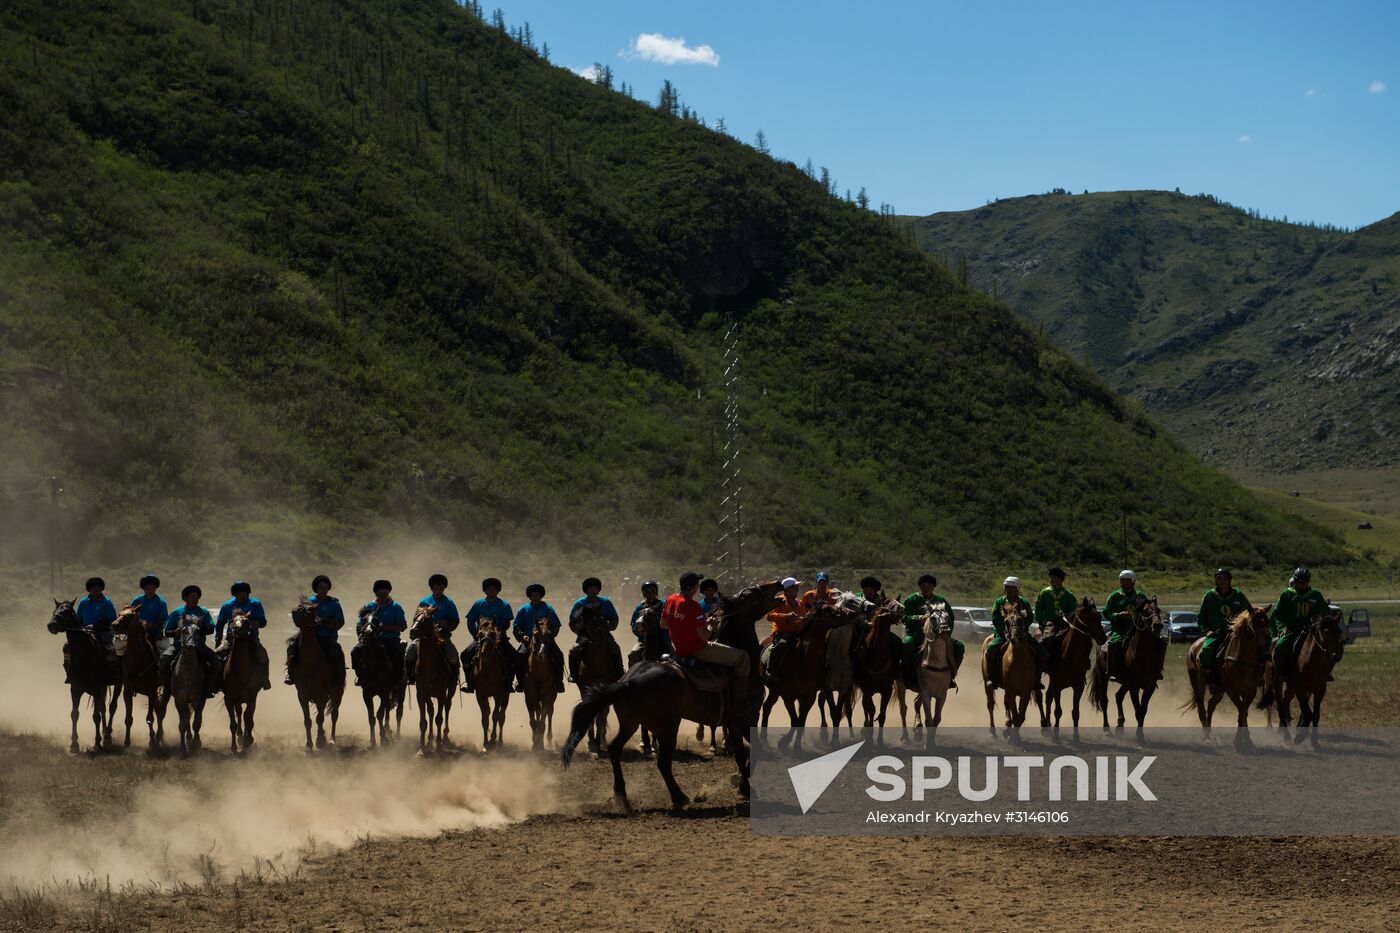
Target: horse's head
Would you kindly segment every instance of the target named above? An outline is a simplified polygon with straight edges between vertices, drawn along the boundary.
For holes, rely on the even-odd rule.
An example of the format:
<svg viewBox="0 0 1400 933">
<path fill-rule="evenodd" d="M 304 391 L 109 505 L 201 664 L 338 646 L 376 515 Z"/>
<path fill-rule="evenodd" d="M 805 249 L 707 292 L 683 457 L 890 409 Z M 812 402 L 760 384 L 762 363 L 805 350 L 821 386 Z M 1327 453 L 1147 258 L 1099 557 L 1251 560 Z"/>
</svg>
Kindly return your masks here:
<svg viewBox="0 0 1400 933">
<path fill-rule="evenodd" d="M 251 617 L 247 611 L 235 608 L 231 614 L 229 623 L 225 630 L 225 638 L 232 643 L 247 637 L 253 632 Z"/>
<path fill-rule="evenodd" d="M 202 618 L 192 615 L 186 615 L 183 620 L 178 633 L 179 642 L 182 649 L 198 649 L 203 643 Z"/>
<path fill-rule="evenodd" d="M 532 640 L 535 645 L 542 647 L 555 640 L 548 617 L 538 617 L 535 622 L 532 634 Z M 652 613 L 659 621 L 659 609 L 649 608 L 644 611 L 644 618 L 646 613 Z"/>
<path fill-rule="evenodd" d="M 606 625 L 602 609 L 602 603 L 596 604 L 584 604 L 579 607 L 579 618 L 587 634 L 594 639 L 601 638 Z"/>
<path fill-rule="evenodd" d="M 1025 640 L 1028 635 L 1028 624 L 1025 611 L 1018 602 L 1008 602 L 1003 604 L 1001 609 L 1004 625 L 1005 637 L 1009 642 L 1018 643 Z"/>
<path fill-rule="evenodd" d="M 1333 665 L 1339 662 L 1343 654 L 1345 640 L 1342 623 L 1342 610 L 1336 610 L 1319 616 L 1313 620 L 1312 626 L 1317 639 L 1324 647 L 1329 662 Z"/>
<path fill-rule="evenodd" d="M 50 620 L 47 625 L 48 631 L 52 634 L 81 629 L 81 624 L 76 614 L 74 600 L 61 600 L 54 598 L 54 610 Z"/>
<path fill-rule="evenodd" d="M 1084 597 L 1071 618 L 1072 627 L 1081 631 L 1086 634 L 1096 643 L 1101 644 L 1108 639 L 1101 622 L 1102 617 L 1094 601 L 1088 597 Z"/>
<path fill-rule="evenodd" d="M 483 650 L 478 652 L 478 659 L 487 647 L 493 649 L 498 646 L 500 638 L 500 633 L 493 624 L 484 624 L 479 627 L 476 639 L 480 644 Z"/>
<path fill-rule="evenodd" d="M 1154 636 L 1161 637 L 1163 623 L 1162 616 L 1157 597 L 1154 596 L 1144 601 L 1137 609 L 1135 619 L 1137 628 L 1144 630 L 1150 630 Z"/>
<path fill-rule="evenodd" d="M 439 640 L 436 626 L 434 622 L 436 606 L 419 606 L 414 615 L 410 630 L 410 637 L 434 642 Z M 494 626 L 483 626 L 479 631 L 484 632 L 488 629 L 494 631 Z"/>
<path fill-rule="evenodd" d="M 925 641 L 931 641 L 938 638 L 950 638 L 953 627 L 952 618 L 945 604 L 941 603 L 936 605 L 926 602 L 922 618 Z"/>
<path fill-rule="evenodd" d="M 721 606 L 724 617 L 727 621 L 753 624 L 778 605 L 782 587 L 780 581 L 771 581 L 751 585 L 734 594 L 721 597 Z"/>
<path fill-rule="evenodd" d="M 299 603 L 290 613 L 293 624 L 300 630 L 307 630 L 314 629 L 317 625 L 317 605 L 303 597 Z"/>
<path fill-rule="evenodd" d="M 1266 647 L 1269 641 L 1269 617 L 1272 609 L 1271 605 L 1263 607 L 1252 606 L 1245 612 L 1240 614 L 1232 623 L 1232 632 L 1242 639 L 1247 634 L 1252 636 L 1261 649 Z"/>
<path fill-rule="evenodd" d="M 143 627 L 139 618 L 139 609 L 134 606 L 125 606 L 118 610 L 118 617 L 112 624 L 113 630 L 118 634 L 130 638 L 135 637 L 142 632 Z"/>
</svg>

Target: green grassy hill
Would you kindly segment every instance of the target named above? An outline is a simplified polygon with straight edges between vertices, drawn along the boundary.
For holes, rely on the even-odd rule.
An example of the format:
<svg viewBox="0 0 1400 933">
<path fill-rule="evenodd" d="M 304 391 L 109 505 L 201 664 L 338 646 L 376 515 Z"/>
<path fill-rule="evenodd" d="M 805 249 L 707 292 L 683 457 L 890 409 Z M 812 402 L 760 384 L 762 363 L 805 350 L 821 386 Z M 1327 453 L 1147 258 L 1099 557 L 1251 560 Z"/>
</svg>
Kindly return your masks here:
<svg viewBox="0 0 1400 933">
<path fill-rule="evenodd" d="M 698 124 L 582 80 L 446 0 L 194 0 L 67 5 L 21 0 L 0 10 L 0 407 L 4 420 L 0 507 L 12 519 L 0 559 L 33 562 L 42 552 L 48 475 L 62 476 L 67 525 L 83 560 L 100 564 L 136 553 L 195 552 L 238 540 L 303 557 L 388 528 L 473 542 L 705 560 L 715 537 L 721 397 L 718 347 L 727 314 L 741 325 L 747 523 L 756 557 L 879 565 L 1037 558 L 1105 564 L 1115 557 L 1122 511 L 1132 514 L 1132 553 L 1159 566 L 1340 560 L 1341 538 L 1262 503 L 1188 454 L 1140 412 L 986 296 L 963 288 L 884 219 L 833 198 L 804 173 Z"/>
<path fill-rule="evenodd" d="M 1321 466 L 1393 465 L 1400 454 L 1400 408 L 1375 402 L 1400 395 L 1400 333 L 1395 323 L 1400 304 L 1400 214 L 1352 233 L 1261 219 L 1212 198 L 1146 191 L 1074 195 L 1060 194 L 1002 200 L 976 210 L 909 219 L 918 241 L 979 287 L 991 291 L 1062 346 L 1086 361 L 1117 390 L 1140 401 L 1185 444 L 1212 463 L 1241 470 L 1291 471 Z"/>
</svg>

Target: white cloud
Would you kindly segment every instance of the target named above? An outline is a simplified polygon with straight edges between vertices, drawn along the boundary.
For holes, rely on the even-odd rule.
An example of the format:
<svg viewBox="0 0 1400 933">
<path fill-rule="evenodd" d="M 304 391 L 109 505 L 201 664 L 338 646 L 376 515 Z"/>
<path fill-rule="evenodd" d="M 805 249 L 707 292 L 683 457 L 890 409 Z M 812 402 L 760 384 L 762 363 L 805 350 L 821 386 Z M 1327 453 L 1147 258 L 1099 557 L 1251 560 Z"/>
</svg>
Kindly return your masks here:
<svg viewBox="0 0 1400 933">
<path fill-rule="evenodd" d="M 596 82 L 600 73 L 598 66 L 596 64 L 580 68 L 573 69 L 574 73 L 587 80 Z"/>
<path fill-rule="evenodd" d="M 699 64 L 717 67 L 719 63 L 719 54 L 709 45 L 688 46 L 683 38 L 671 38 L 655 33 L 642 33 L 620 54 L 626 58 L 657 62 L 665 65 L 682 64 Z"/>
<path fill-rule="evenodd" d="M 1368 89 L 1371 94 L 1380 94 L 1386 92 L 1387 87 L 1385 83 L 1379 80 L 1373 80 L 1370 84 Z"/>
<path fill-rule="evenodd" d="M 1310 88 L 1305 92 L 1305 96 L 1310 97 L 1314 97 L 1318 96 L 1318 91 L 1314 88 Z"/>
<path fill-rule="evenodd" d="M 1250 133 L 1245 133 L 1239 137 L 1238 142 L 1244 144 L 1252 142 L 1252 137 Z"/>
</svg>

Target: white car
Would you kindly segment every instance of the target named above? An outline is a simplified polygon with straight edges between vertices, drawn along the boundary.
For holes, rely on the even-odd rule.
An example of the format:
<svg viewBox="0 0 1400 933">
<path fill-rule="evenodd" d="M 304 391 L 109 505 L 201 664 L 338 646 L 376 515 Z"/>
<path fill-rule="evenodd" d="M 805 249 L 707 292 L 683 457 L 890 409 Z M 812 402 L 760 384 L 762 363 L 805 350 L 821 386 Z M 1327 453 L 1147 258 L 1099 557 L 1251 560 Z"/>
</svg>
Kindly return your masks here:
<svg viewBox="0 0 1400 933">
<path fill-rule="evenodd" d="M 991 609 L 972 607 L 961 607 L 953 606 L 954 624 L 954 636 L 969 641 L 980 641 L 993 633 Z"/>
</svg>

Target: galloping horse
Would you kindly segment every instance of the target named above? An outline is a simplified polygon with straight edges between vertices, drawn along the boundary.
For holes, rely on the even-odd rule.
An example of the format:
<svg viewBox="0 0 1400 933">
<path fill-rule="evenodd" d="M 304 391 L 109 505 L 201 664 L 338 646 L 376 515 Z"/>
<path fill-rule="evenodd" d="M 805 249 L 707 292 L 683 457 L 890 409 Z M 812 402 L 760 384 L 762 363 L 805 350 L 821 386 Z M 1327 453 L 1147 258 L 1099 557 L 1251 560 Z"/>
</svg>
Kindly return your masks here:
<svg viewBox="0 0 1400 933">
<path fill-rule="evenodd" d="M 1121 732 L 1126 720 L 1123 704 L 1125 694 L 1130 694 L 1136 717 L 1138 735 L 1142 733 L 1151 697 L 1155 691 L 1163 659 L 1167 650 L 1165 640 L 1161 638 L 1162 624 L 1161 613 L 1156 596 L 1143 602 L 1134 613 L 1133 628 L 1125 648 L 1123 679 L 1116 694 L 1116 703 L 1118 715 L 1117 729 Z M 1100 646 L 1096 653 L 1091 700 L 1093 707 L 1103 712 L 1103 729 L 1109 732 L 1107 650 L 1106 646 Z"/>
<path fill-rule="evenodd" d="M 415 693 L 420 714 L 420 743 L 417 755 L 426 755 L 430 745 L 439 751 L 445 742 L 450 744 L 450 717 L 451 699 L 457 688 L 456 679 L 444 656 L 443 642 L 434 619 L 435 606 L 420 606 L 415 613 L 409 636 L 418 640 L 418 646 L 415 676 Z"/>
<path fill-rule="evenodd" d="M 511 692 L 511 674 L 502 653 L 502 640 L 505 636 L 491 624 L 483 624 L 479 629 L 477 637 L 480 647 L 476 654 L 474 671 L 475 695 L 480 709 L 483 733 L 483 753 L 503 744 L 503 726 Z"/>
<path fill-rule="evenodd" d="M 924 636 L 916 671 L 917 691 L 915 702 L 916 730 L 926 723 L 932 740 L 940 723 L 947 693 L 952 681 L 952 672 L 955 658 L 952 640 L 953 625 L 951 616 L 943 604 L 936 605 L 930 600 L 925 606 L 922 622 Z"/>
<path fill-rule="evenodd" d="M 842 624 L 832 629 L 828 636 L 825 672 L 822 687 L 816 699 L 822 728 L 827 726 L 826 712 L 830 710 L 833 728 L 839 733 L 841 719 L 845 718 L 848 728 L 854 732 L 853 721 L 855 686 L 853 655 L 858 627 L 856 620 L 863 618 L 872 606 L 860 594 L 844 593 L 837 596 L 833 605 L 855 616 L 850 624 Z"/>
<path fill-rule="evenodd" d="M 247 613 L 242 610 L 233 610 L 226 632 L 230 644 L 224 666 L 222 687 L 231 735 L 231 751 L 236 754 L 240 751 L 246 753 L 254 743 L 253 728 L 258 694 L 263 684 L 263 674 L 257 655 L 256 631 Z"/>
<path fill-rule="evenodd" d="M 376 732 L 380 744 L 386 744 L 400 735 L 405 692 L 404 672 L 381 642 L 379 620 L 379 605 L 376 601 L 361 611 L 361 620 L 359 636 L 359 679 L 369 725 L 369 748 L 376 746 Z"/>
<path fill-rule="evenodd" d="M 206 674 L 199 650 L 202 640 L 199 621 L 195 620 L 182 625 L 176 635 L 179 640 L 180 648 L 174 662 L 170 680 L 169 697 L 173 700 L 179 721 L 180 755 L 183 758 L 199 750 L 202 744 L 200 734 L 203 713 L 206 702 Z"/>
<path fill-rule="evenodd" d="M 119 693 L 114 689 L 108 703 L 108 689 L 116 687 L 121 681 L 120 669 L 108 661 L 104 648 L 91 633 L 84 629 L 74 609 L 74 600 L 55 601 L 55 608 L 47 627 L 51 634 L 65 633 L 69 649 L 68 677 L 70 685 L 72 733 L 69 752 L 79 752 L 77 725 L 81 700 L 84 695 L 92 697 L 95 733 L 94 750 L 100 750 L 112 741 L 112 724 Z"/>
<path fill-rule="evenodd" d="M 664 654 L 664 640 L 661 636 L 660 620 L 662 607 L 656 606 L 644 609 L 638 620 L 640 624 L 639 643 L 642 651 L 629 661 L 629 670 L 643 661 L 659 662 Z M 653 753 L 653 744 L 650 731 L 643 725 L 641 731 L 642 754 L 646 757 L 651 757 Z M 704 727 L 702 723 L 697 741 L 703 740 Z"/>
<path fill-rule="evenodd" d="M 551 650 L 555 640 L 547 618 L 539 618 L 528 642 L 526 670 L 523 682 L 525 697 L 532 733 L 532 749 L 542 749 L 545 740 L 552 744 L 552 719 L 557 695 L 556 688 L 556 671 Z"/>
<path fill-rule="evenodd" d="M 900 618 L 903 609 L 897 601 L 890 600 L 878 609 L 866 631 L 854 662 L 854 680 L 861 693 L 865 729 L 871 728 L 878 721 L 879 730 L 883 731 L 891 695 L 900 685 L 900 661 L 890 629 Z M 876 696 L 881 698 L 877 717 L 875 703 Z M 903 695 L 901 689 L 900 700 L 903 709 Z M 903 713 L 900 720 L 906 721 Z"/>
<path fill-rule="evenodd" d="M 572 728 L 560 755 L 566 768 L 574 751 L 597 716 L 612 708 L 618 717 L 619 730 L 607 747 L 613 771 L 614 800 L 625 813 L 630 811 L 621 765 L 621 751 L 641 723 L 653 733 L 658 747 L 657 766 L 677 811 L 690 801 L 675 782 L 671 767 L 681 720 L 727 727 L 725 742 L 739 769 L 737 788 L 742 797 L 749 796 L 749 762 L 746 735 L 754 717 L 741 715 L 721 692 L 700 690 L 687 674 L 664 663 L 644 661 L 630 668 L 619 682 L 589 689 L 572 713 Z M 769 582 L 749 587 L 732 596 L 721 596 L 716 642 L 740 649 L 750 656 L 748 697 L 762 696 L 762 684 L 758 674 L 758 642 L 754 624 L 775 606 L 781 584 Z"/>
<path fill-rule="evenodd" d="M 317 605 L 304 599 L 291 613 L 292 621 L 299 631 L 299 657 L 295 679 L 297 698 L 303 714 L 307 752 L 313 749 L 310 706 L 316 706 L 316 729 L 315 748 L 324 748 L 328 742 L 323 722 L 329 712 L 330 720 L 329 745 L 336 745 L 336 727 L 344 686 L 343 671 L 333 671 L 317 636 Z"/>
<path fill-rule="evenodd" d="M 136 608 L 129 606 L 121 609 L 113 628 L 125 641 L 126 646 L 121 658 L 122 685 L 121 690 L 125 708 L 125 731 L 124 746 L 129 746 L 133 719 L 133 699 L 139 694 L 147 699 L 148 748 L 155 748 L 163 745 L 163 724 L 168 698 L 159 691 L 158 651 L 151 641 L 145 623 L 140 619 Z"/>
<path fill-rule="evenodd" d="M 1227 695 L 1237 708 L 1236 749 L 1250 744 L 1248 729 L 1248 711 L 1264 681 L 1264 659 L 1267 652 L 1269 607 L 1252 607 L 1232 620 L 1227 636 L 1217 652 L 1217 664 L 1220 675 L 1219 683 L 1208 684 L 1200 663 L 1200 654 L 1206 638 L 1198 639 L 1189 649 L 1186 663 L 1192 694 L 1180 709 L 1195 709 L 1206 735 L 1210 734 L 1213 714 L 1223 695 Z"/>
<path fill-rule="evenodd" d="M 772 708 L 781 699 L 788 714 L 790 726 L 796 727 L 805 726 L 806 718 L 823 683 L 828 634 L 841 617 L 831 606 L 823 605 L 815 609 L 780 660 L 776 670 L 770 672 L 776 679 L 762 707 L 761 728 L 767 729 Z"/>
<path fill-rule="evenodd" d="M 1094 645 L 1104 643 L 1107 637 L 1102 627 L 1098 610 L 1093 601 L 1086 596 L 1072 615 L 1061 615 L 1060 624 L 1065 630 L 1061 637 L 1058 655 L 1052 653 L 1047 663 L 1048 685 L 1044 714 L 1047 718 L 1052 707 L 1054 711 L 1053 727 L 1057 736 L 1063 715 L 1062 694 L 1066 688 L 1072 689 L 1072 705 L 1071 712 L 1074 734 L 1078 736 L 1081 698 L 1091 664 L 1091 650 Z"/>
<path fill-rule="evenodd" d="M 587 646 L 579 663 L 577 677 L 577 683 L 581 695 L 590 688 L 609 685 L 617 682 L 624 674 L 610 648 L 612 638 L 606 627 L 600 607 L 585 604 L 580 610 Z M 599 756 L 606 741 L 607 709 L 603 708 L 588 732 L 588 746 L 590 751 Z"/>
<path fill-rule="evenodd" d="M 1303 741 L 1306 729 L 1313 745 L 1317 744 L 1316 728 L 1319 723 L 1321 705 L 1327 690 L 1328 677 L 1343 653 L 1344 639 L 1341 627 L 1341 612 L 1337 611 L 1313 619 L 1299 638 L 1301 643 L 1296 650 L 1296 662 L 1293 670 L 1282 676 L 1269 663 L 1263 694 L 1258 705 L 1261 709 L 1275 702 L 1281 731 L 1286 735 L 1290 726 L 1292 700 L 1296 697 L 1299 705 L 1298 728 L 1294 737 L 1295 744 Z"/>
<path fill-rule="evenodd" d="M 1000 660 L 1001 685 L 1004 695 L 1006 736 L 1010 736 L 1024 724 L 1030 701 L 1033 696 L 1044 722 L 1044 709 L 1036 662 L 1030 640 L 1027 614 L 1016 604 L 1008 602 L 1002 608 L 1005 635 L 1007 643 Z M 990 732 L 995 735 L 995 687 L 985 686 Z M 982 669 L 984 685 L 987 679 L 988 649 L 993 636 L 988 636 L 983 645 Z"/>
</svg>

